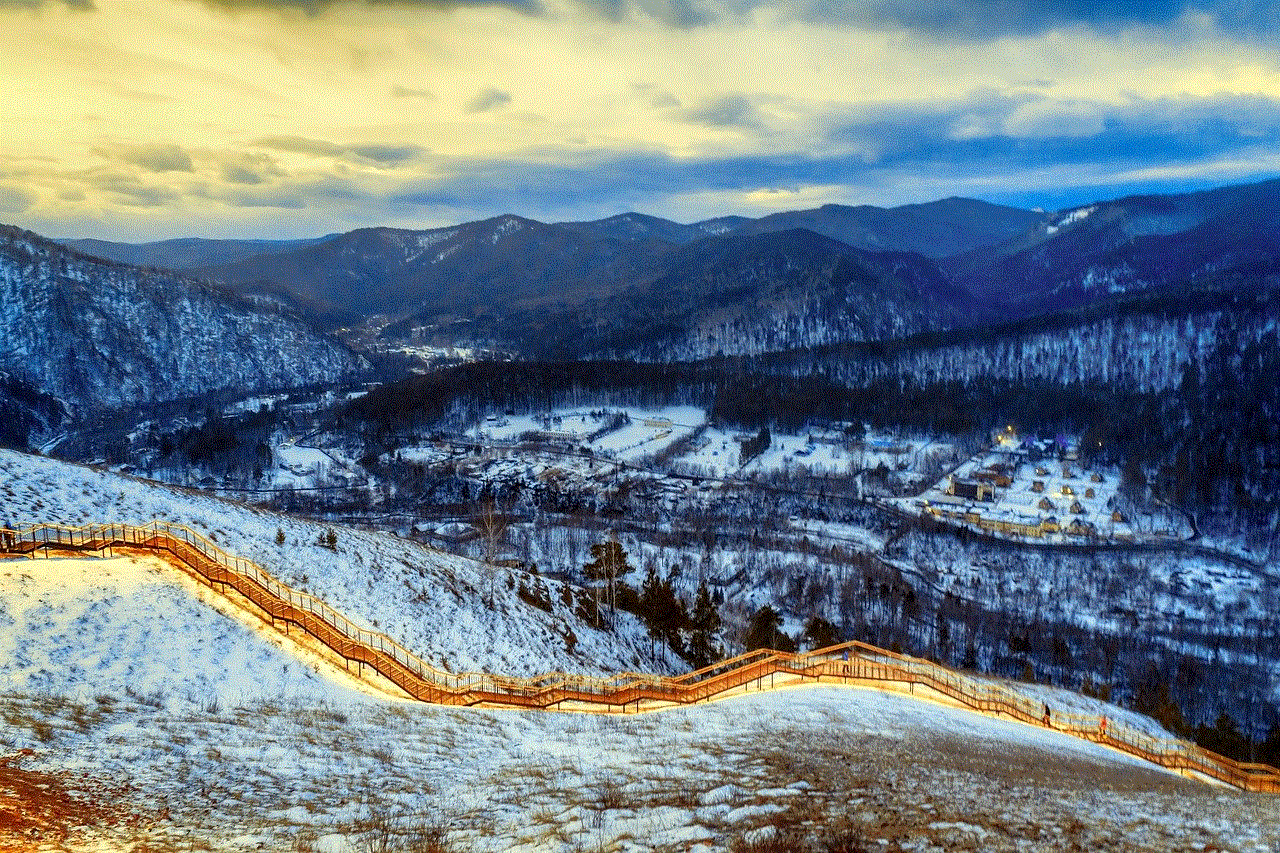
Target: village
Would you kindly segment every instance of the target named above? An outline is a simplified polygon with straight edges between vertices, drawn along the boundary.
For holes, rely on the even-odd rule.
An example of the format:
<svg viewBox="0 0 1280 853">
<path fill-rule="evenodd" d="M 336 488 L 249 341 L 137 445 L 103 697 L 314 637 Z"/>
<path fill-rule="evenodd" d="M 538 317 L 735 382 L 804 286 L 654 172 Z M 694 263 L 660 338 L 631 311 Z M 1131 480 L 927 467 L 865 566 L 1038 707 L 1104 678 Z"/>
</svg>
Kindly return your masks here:
<svg viewBox="0 0 1280 853">
<path fill-rule="evenodd" d="M 993 442 L 916 497 L 890 500 L 901 508 L 964 529 L 1014 541 L 1123 543 L 1165 542 L 1186 537 L 1190 533 L 1163 513 L 1158 516 L 1129 507 L 1119 494 L 1120 472 L 1082 466 L 1077 441 L 1062 437 L 1050 439 L 1020 436 L 1011 425 L 993 435 Z"/>
</svg>

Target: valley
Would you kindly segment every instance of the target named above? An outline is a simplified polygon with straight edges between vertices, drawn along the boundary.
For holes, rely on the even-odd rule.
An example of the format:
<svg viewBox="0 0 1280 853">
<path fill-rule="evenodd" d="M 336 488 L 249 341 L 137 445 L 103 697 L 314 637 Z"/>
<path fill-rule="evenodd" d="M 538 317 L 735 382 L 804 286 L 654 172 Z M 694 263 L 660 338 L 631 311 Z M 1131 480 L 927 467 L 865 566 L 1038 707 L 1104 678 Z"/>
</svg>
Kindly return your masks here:
<svg viewBox="0 0 1280 853">
<path fill-rule="evenodd" d="M 1280 762 L 1280 577 L 1279 278 L 1243 206 L 1268 204 L 1280 185 L 1267 183 L 1160 199 L 1123 199 L 1047 214 L 958 199 L 893 208 L 827 206 L 785 215 L 679 223 L 635 214 L 555 224 L 509 215 L 430 230 L 371 228 L 304 241 L 53 242 L 12 228 L 0 248 L 6 303 L 0 342 L 0 526 L 164 523 L 184 526 L 452 674 L 674 677 L 757 648 L 803 653 L 854 641 L 921 658 L 1166 737 L 1188 739 L 1238 762 Z M 182 833 L 215 839 L 214 850 L 304 836 L 303 850 L 476 849 L 726 850 L 825 849 L 846 836 L 853 849 L 1019 849 L 1049 837 L 1150 851 L 1208 840 L 1226 849 L 1267 849 L 1271 802 L 1252 795 L 1233 804 L 1103 750 L 848 686 L 744 697 L 659 714 L 671 723 L 407 708 L 327 663 L 242 626 L 228 610 L 211 629 L 207 592 L 132 553 L 96 572 L 73 561 L 8 561 L 3 607 L 14 640 L 5 673 L 6 767 L 44 775 L 66 760 L 98 779 L 133 761 L 164 813 L 126 790 L 114 793 L 112 838 L 172 847 Z M 1087 778 L 1099 778 L 1164 830 L 1124 822 L 1093 799 Z M 1192 818 L 1200 801 L 1231 811 L 1237 837 Z M 177 644 L 160 656 L 146 607 L 163 610 Z M 1003 810 L 989 795 L 998 780 L 1028 792 L 1025 805 Z M 409 781 L 443 762 L 457 771 L 427 791 Z M 782 759 L 781 744 L 796 737 L 818 745 L 808 760 Z M 1193 243 L 1176 263 L 1156 264 L 1161 239 Z M 571 750 L 584 737 L 617 739 L 602 757 Z M 223 804 L 198 806 L 174 793 L 197 784 Z M 376 736 L 395 746 L 343 751 L 334 744 Z M 653 757 L 666 748 L 682 766 L 662 777 Z M 248 801 L 270 802 L 269 818 L 248 818 Z M 1069 827 L 1063 815 L 1088 808 L 1092 820 Z M 273 745 L 259 761 L 248 744 L 266 736 Z M 1068 806 L 1029 801 L 1046 788 Z M 404 797 L 351 799 L 375 787 Z M 936 798 L 923 779 L 951 780 Z M 957 802 L 983 816 L 960 821 Z"/>
</svg>

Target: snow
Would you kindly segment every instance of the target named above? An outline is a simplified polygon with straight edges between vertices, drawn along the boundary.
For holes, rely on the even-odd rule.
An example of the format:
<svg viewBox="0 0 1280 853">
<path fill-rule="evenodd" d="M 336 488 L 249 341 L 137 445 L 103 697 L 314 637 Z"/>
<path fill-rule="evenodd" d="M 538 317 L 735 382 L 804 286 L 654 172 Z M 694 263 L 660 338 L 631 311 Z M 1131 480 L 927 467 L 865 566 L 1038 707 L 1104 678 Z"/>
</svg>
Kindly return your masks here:
<svg viewBox="0 0 1280 853">
<path fill-rule="evenodd" d="M 272 849 L 355 851 L 370 849 L 370 826 L 443 831 L 455 851 L 531 851 L 700 849 L 722 851 L 791 832 L 841 827 L 866 839 L 897 838 L 901 849 L 1017 850 L 1067 848 L 1053 839 L 1073 832 L 1083 849 L 1190 850 L 1209 843 L 1226 851 L 1265 850 L 1279 838 L 1280 802 L 1183 781 L 1108 749 L 1058 734 L 905 697 L 852 688 L 819 688 L 763 694 L 636 717 L 470 710 L 352 701 L 248 703 L 218 708 L 157 708 L 132 700 L 63 703 L 0 695 L 0 742 L 7 750 L 33 749 L 28 767 L 131 779 L 140 810 L 166 813 L 146 830 L 156 846 L 195 835 L 207 850 Z M 90 830 L 63 849 L 86 850 L 113 840 L 110 827 Z M 42 732 L 30 723 L 38 712 L 50 727 Z"/>
<path fill-rule="evenodd" d="M 634 617 L 620 613 L 618 633 L 596 630 L 576 615 L 588 595 L 554 580 L 507 569 L 492 570 L 472 560 L 448 554 L 387 534 L 335 527 L 339 540 L 333 550 L 320 543 L 329 526 L 252 508 L 237 503 L 40 457 L 0 450 L 0 504 L 8 524 L 44 522 L 76 525 L 109 521 L 137 524 L 159 519 L 187 525 L 233 554 L 253 560 L 286 584 L 319 597 L 352 620 L 392 636 L 432 664 L 456 671 L 485 671 L 529 676 L 559 669 L 572 672 L 603 673 L 653 666 L 647 635 Z M 550 612 L 520 598 L 522 587 L 531 598 L 541 598 Z M 284 544 L 276 544 L 277 531 L 283 535 Z"/>
<path fill-rule="evenodd" d="M 353 851 L 369 849 L 371 820 L 446 832 L 453 849 L 480 851 L 738 849 L 751 840 L 847 827 L 875 849 L 1014 849 L 1265 850 L 1280 840 L 1280 798 L 1251 797 L 1180 779 L 1115 751 L 1058 733 L 895 694 L 856 688 L 820 687 L 753 694 L 636 717 L 439 708 L 373 697 L 336 668 L 294 653 L 290 641 L 216 608 L 216 597 L 164 564 L 146 558 L 12 560 L 0 562 L 0 754 L 32 749 L 25 767 L 131 781 L 129 806 L 158 817 L 141 829 L 89 828 L 62 846 L 71 850 L 110 849 L 130 840 L 113 832 L 141 832 L 160 849 L 197 836 L 207 850 L 274 849 Z M 523 604 L 499 583 L 493 609 L 480 602 L 486 580 L 479 565 L 389 537 L 340 529 L 337 552 L 312 544 L 325 527 L 55 461 L 2 451 L 0 496 L 9 522 L 170 519 L 186 523 L 313 591 L 437 660 L 523 674 L 563 666 L 595 672 L 627 656 L 632 635 L 615 638 Z M 1144 725 L 1137 715 L 1064 691 L 1027 687 L 1059 712 L 1106 713 L 1118 722 Z M 577 655 L 545 633 L 571 625 L 579 635 Z"/>
<path fill-rule="evenodd" d="M 1076 461 L 1047 458 L 1032 460 L 1020 451 L 1011 450 L 1009 442 L 1001 440 L 992 449 L 983 451 L 961 464 L 918 496 L 892 501 L 908 512 L 921 512 L 926 504 L 943 509 L 976 513 L 985 520 L 1006 521 L 1037 526 L 1045 519 L 1055 519 L 1062 529 L 1060 533 L 1048 532 L 1034 538 L 1051 542 L 1080 541 L 1080 536 L 1068 532 L 1067 527 L 1077 520 L 1087 523 L 1099 539 L 1113 541 L 1137 541 L 1169 538 L 1164 523 L 1155 531 L 1152 524 L 1134 526 L 1124 512 L 1118 520 L 1113 514 L 1120 508 L 1116 492 L 1122 479 L 1121 472 L 1114 467 L 1094 469 L 1084 468 Z M 993 500 L 965 500 L 946 494 L 952 479 L 972 482 L 983 471 L 1000 464 L 1008 465 L 1012 483 L 1007 486 L 995 486 Z M 1017 539 L 1017 534 L 990 531 L 994 535 Z M 957 518 L 947 522 L 959 526 L 974 526 Z M 1173 538 L 1189 535 L 1190 531 L 1174 529 Z"/>
<path fill-rule="evenodd" d="M 1046 233 L 1052 235 L 1056 233 L 1062 228 L 1084 219 L 1096 210 L 1097 205 L 1092 205 L 1086 207 L 1074 209 L 1068 212 L 1055 222 L 1045 226 Z"/>
<path fill-rule="evenodd" d="M 269 699 L 342 701 L 366 688 L 316 658 L 299 660 L 299 649 L 291 644 L 288 651 L 277 632 L 253 629 L 218 596 L 156 558 L 121 557 L 110 559 L 49 559 L 0 561 L 0 656 L 6 663 L 0 673 L 0 692 L 52 694 L 86 699 L 96 695 L 134 695 L 182 709 L 213 704 L 227 707 Z"/>
<path fill-rule="evenodd" d="M 275 446 L 274 453 L 281 466 L 288 469 L 295 474 L 303 476 L 316 474 L 334 464 L 334 460 L 324 451 L 314 447 L 301 446 L 293 443 L 286 443 Z"/>
</svg>

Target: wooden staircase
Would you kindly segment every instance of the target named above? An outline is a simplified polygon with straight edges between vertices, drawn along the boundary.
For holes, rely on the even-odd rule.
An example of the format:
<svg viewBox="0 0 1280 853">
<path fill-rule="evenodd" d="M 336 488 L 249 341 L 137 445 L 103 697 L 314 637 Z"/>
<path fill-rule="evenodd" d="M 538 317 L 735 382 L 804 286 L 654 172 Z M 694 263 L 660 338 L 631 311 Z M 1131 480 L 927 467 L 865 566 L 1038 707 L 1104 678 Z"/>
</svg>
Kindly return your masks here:
<svg viewBox="0 0 1280 853">
<path fill-rule="evenodd" d="M 154 521 L 145 525 L 99 524 L 76 527 L 42 524 L 0 530 L 0 556 L 15 557 L 75 553 L 102 556 L 119 549 L 146 551 L 184 569 L 225 595 L 232 590 L 279 628 L 298 627 L 346 662 L 368 666 L 414 699 L 435 704 L 630 713 L 701 702 L 752 691 L 815 684 L 847 684 L 908 693 L 1000 717 L 1049 728 L 1099 743 L 1188 776 L 1213 780 L 1247 791 L 1280 793 L 1280 770 L 1266 765 L 1240 763 L 1179 739 L 1154 737 L 1136 729 L 1088 715 L 1053 714 L 1046 720 L 1042 703 L 1003 685 L 979 679 L 937 664 L 853 641 L 802 654 L 759 649 L 677 677 L 627 672 L 601 677 L 554 672 L 532 677 L 512 677 L 481 673 L 454 673 L 432 666 L 386 635 L 359 626 L 317 598 L 284 585 L 255 563 L 229 553 L 186 526 Z"/>
</svg>

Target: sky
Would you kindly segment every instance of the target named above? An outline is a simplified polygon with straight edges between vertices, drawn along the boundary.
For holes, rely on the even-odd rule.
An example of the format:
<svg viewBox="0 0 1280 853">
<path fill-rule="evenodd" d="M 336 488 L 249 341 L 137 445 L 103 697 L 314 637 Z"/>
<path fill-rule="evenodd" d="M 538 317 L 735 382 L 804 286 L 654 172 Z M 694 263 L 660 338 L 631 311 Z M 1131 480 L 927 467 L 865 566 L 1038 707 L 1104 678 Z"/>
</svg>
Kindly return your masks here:
<svg viewBox="0 0 1280 853">
<path fill-rule="evenodd" d="M 862 0 L 124 0 L 0 0 L 0 220 L 51 236 L 142 241 L 184 236 L 298 239 L 374 225 L 433 227 L 511 212 L 544 221 L 595 219 L 632 209 L 685 222 L 729 214 L 753 216 L 829 203 L 895 205 L 959 196 L 1052 210 L 1137 192 L 1173 192 L 1280 176 L 1280 4 L 1251 0 Z"/>
</svg>

